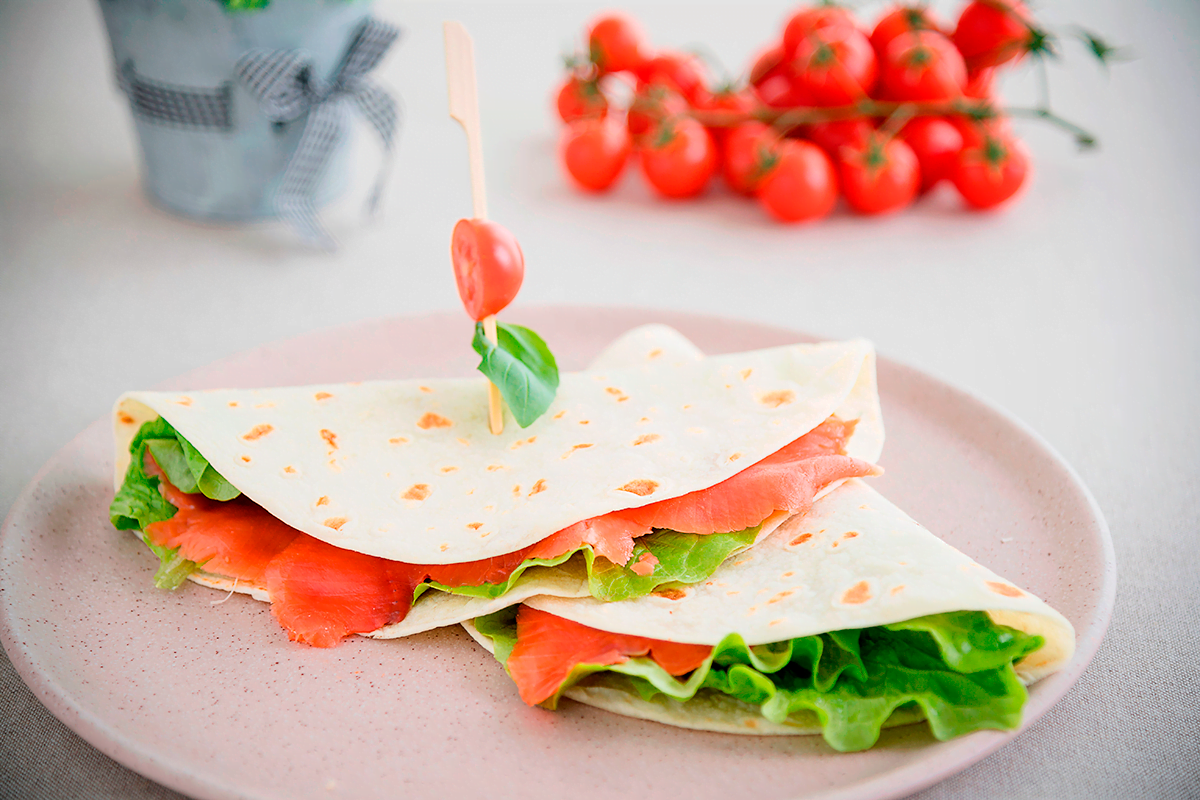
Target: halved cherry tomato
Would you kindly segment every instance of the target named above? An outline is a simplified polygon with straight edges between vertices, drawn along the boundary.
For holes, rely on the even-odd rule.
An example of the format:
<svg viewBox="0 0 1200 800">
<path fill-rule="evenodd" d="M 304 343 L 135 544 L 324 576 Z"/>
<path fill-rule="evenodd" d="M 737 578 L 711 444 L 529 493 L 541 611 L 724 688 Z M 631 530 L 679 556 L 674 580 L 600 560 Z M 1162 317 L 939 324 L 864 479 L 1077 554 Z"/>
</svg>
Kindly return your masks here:
<svg viewBox="0 0 1200 800">
<path fill-rule="evenodd" d="M 613 119 L 591 119 L 576 121 L 564 128 L 560 143 L 561 162 L 569 175 L 583 188 L 593 191 L 602 191 L 608 189 L 622 172 L 631 149 L 630 136 L 625 126 Z"/>
<path fill-rule="evenodd" d="M 824 217 L 834 208 L 838 194 L 838 180 L 833 164 L 825 152 L 812 143 L 798 140 L 783 140 L 777 147 L 773 166 L 760 183 L 757 192 L 760 203 L 776 219 L 786 222 L 798 222 Z"/>
<path fill-rule="evenodd" d="M 627 15 L 616 13 L 608 13 L 594 20 L 590 27 L 588 37 L 590 58 L 602 72 L 636 71 L 642 67 L 646 59 L 643 33 L 637 22 Z"/>
<path fill-rule="evenodd" d="M 967 71 L 961 55 L 948 38 L 936 31 L 925 30 L 904 34 L 893 39 L 886 49 L 881 67 L 883 89 L 888 99 L 908 101 L 935 101 L 948 100 L 961 96 L 967 80 Z"/>
<path fill-rule="evenodd" d="M 746 195 L 752 195 L 773 158 L 774 146 L 778 137 L 770 126 L 760 122 L 751 121 L 740 124 L 729 131 L 725 143 L 722 165 L 722 173 L 726 182 L 734 191 Z"/>
<path fill-rule="evenodd" d="M 976 0 L 965 7 L 960 15 L 953 36 L 954 43 L 961 53 L 968 67 L 973 70 L 986 67 L 999 65 L 1022 56 L 1027 49 L 1032 37 L 1030 26 L 1033 18 L 1024 3 L 1019 0 Z"/>
<path fill-rule="evenodd" d="M 1021 141 L 1011 136 L 988 136 L 982 144 L 964 148 L 958 159 L 953 177 L 954 184 L 969 206 L 979 209 L 993 208 L 1013 197 L 1025 182 L 1030 169 L 1030 161 L 1027 149 Z"/>
<path fill-rule="evenodd" d="M 695 102 L 700 93 L 706 89 L 706 71 L 702 62 L 691 54 L 674 51 L 662 51 L 645 62 L 637 74 L 643 84 L 664 86 L 677 92 L 691 102 Z"/>
<path fill-rule="evenodd" d="M 888 45 L 899 35 L 925 30 L 942 31 L 942 24 L 932 10 L 923 5 L 902 5 L 894 7 L 880 18 L 870 36 L 870 41 L 878 56 L 882 60 Z"/>
<path fill-rule="evenodd" d="M 789 18 L 785 25 L 782 42 L 783 49 L 788 58 L 795 58 L 802 41 L 815 31 L 823 28 L 842 27 L 857 29 L 858 25 L 851 11 L 841 6 L 828 5 L 813 7 L 801 8 Z"/>
<path fill-rule="evenodd" d="M 877 72 L 876 55 L 866 36 L 856 28 L 844 25 L 831 25 L 811 31 L 797 45 L 791 64 L 801 90 L 807 93 L 816 105 L 831 106 L 851 104 L 868 95 L 875 83 Z"/>
<path fill-rule="evenodd" d="M 675 116 L 688 110 L 688 101 L 673 90 L 661 85 L 649 85 L 640 88 L 636 91 L 631 101 L 626 120 L 628 131 L 635 139 L 651 132 L 661 121 Z"/>
<path fill-rule="evenodd" d="M 567 123 L 586 118 L 603 117 L 607 114 L 608 101 L 595 80 L 586 80 L 572 76 L 564 82 L 557 93 L 556 105 L 560 118 Z"/>
<path fill-rule="evenodd" d="M 878 214 L 897 210 L 909 204 L 916 194 L 920 180 L 917 158 L 910 147 L 904 142 L 895 138 L 887 139 L 875 133 L 862 148 L 847 148 L 839 163 L 842 188 L 848 203 L 857 212 L 865 214 Z"/>
<path fill-rule="evenodd" d="M 476 322 L 497 313 L 509 304 L 519 291 L 524 276 L 524 257 L 517 239 L 504 227 L 492 221 L 476 219 L 460 219 L 453 228 L 451 254 L 459 295 L 468 313 Z"/>
<path fill-rule="evenodd" d="M 833 159 L 838 159 L 846 146 L 862 147 L 875 129 L 869 120 L 859 118 L 818 123 L 807 126 L 804 130 L 805 137 L 820 147 Z"/>
<path fill-rule="evenodd" d="M 958 157 L 963 147 L 963 136 L 955 126 L 946 120 L 938 117 L 918 117 L 909 121 L 898 135 L 911 147 L 918 160 L 921 179 L 920 191 L 925 192 L 942 180 L 951 178 L 957 165 Z"/>
<path fill-rule="evenodd" d="M 666 122 L 651 133 L 641 151 L 641 167 L 648 181 L 660 194 L 670 198 L 684 198 L 696 196 L 703 191 L 716 166 L 716 150 L 710 134 L 704 126 L 694 119 L 685 118 Z"/>
</svg>

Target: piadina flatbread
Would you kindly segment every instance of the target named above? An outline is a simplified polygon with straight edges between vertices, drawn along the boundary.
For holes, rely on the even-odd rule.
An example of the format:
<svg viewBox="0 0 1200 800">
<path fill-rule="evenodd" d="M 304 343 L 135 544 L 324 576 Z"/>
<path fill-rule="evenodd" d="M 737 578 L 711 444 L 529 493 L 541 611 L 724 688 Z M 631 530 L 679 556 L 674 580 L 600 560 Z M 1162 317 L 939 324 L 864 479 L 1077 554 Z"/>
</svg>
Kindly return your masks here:
<svg viewBox="0 0 1200 800">
<path fill-rule="evenodd" d="M 754 547 L 727 561 L 703 582 L 624 601 L 604 603 L 588 598 L 530 597 L 520 611 L 497 614 L 464 625 L 474 638 L 512 669 L 519 659 L 526 685 L 556 657 L 535 638 L 523 652 L 516 650 L 514 614 L 531 609 L 530 636 L 572 637 L 576 647 L 583 636 L 578 629 L 534 628 L 546 615 L 597 631 L 687 645 L 712 646 L 716 655 L 685 674 L 669 675 L 639 643 L 621 645 L 634 655 L 604 658 L 605 665 L 576 664 L 556 687 L 525 699 L 553 705 L 561 696 L 621 714 L 688 728 L 748 734 L 823 734 L 836 749 L 855 750 L 873 745 L 881 728 L 928 719 L 940 739 L 978 728 L 1016 728 L 1025 696 L 1023 686 L 1060 669 L 1073 655 L 1075 644 L 1072 624 L 1046 603 L 942 541 L 861 480 L 848 481 L 816 502 L 809 513 L 791 518 Z"/>
<path fill-rule="evenodd" d="M 563 375 L 555 402 L 546 414 L 523 430 L 510 417 L 501 435 L 488 432 L 484 378 L 390 381 L 251 390 L 127 393 L 114 408 L 116 498 L 112 514 L 116 527 L 136 529 L 172 570 L 183 557 L 168 545 L 154 545 L 145 530 L 176 511 L 174 504 L 154 517 L 137 503 L 157 504 L 154 474 L 131 488 L 131 477 L 146 470 L 130 454 L 148 451 L 168 477 L 189 484 L 190 498 L 251 504 L 290 529 L 345 554 L 409 565 L 473 564 L 512 556 L 581 521 L 644 507 L 721 484 L 833 419 L 850 421 L 842 455 L 863 462 L 875 462 L 884 442 L 871 345 L 862 340 L 783 347 L 705 358 L 680 334 L 662 326 L 646 326 L 615 341 L 587 371 Z M 597 587 L 590 548 L 554 564 L 532 561 L 504 585 L 488 584 L 476 593 L 425 581 L 402 613 L 372 627 L 351 626 L 351 632 L 380 637 L 399 636 L 467 620 L 535 595 L 591 596 Z M 242 592 L 278 604 L 266 580 L 224 575 L 214 559 L 184 564 L 187 579 L 212 587 Z M 780 511 L 757 521 L 728 552 L 740 552 L 767 535 L 791 514 Z M 167 429 L 146 440 L 147 426 Z"/>
</svg>

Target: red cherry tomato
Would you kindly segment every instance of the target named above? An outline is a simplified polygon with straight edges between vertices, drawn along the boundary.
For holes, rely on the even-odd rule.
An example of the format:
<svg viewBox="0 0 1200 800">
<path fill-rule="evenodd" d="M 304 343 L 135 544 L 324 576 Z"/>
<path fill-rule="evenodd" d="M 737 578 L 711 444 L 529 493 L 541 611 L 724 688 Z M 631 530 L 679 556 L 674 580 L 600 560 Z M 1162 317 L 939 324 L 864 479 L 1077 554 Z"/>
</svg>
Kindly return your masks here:
<svg viewBox="0 0 1200 800">
<path fill-rule="evenodd" d="M 832 25 L 812 31 L 799 42 L 791 66 L 798 79 L 799 88 L 808 94 L 816 105 L 831 106 L 851 104 L 868 95 L 875 82 L 877 70 L 876 56 L 866 36 L 855 28 L 843 25 Z"/>
<path fill-rule="evenodd" d="M 694 119 L 686 118 L 668 122 L 651 133 L 640 151 L 642 170 L 651 186 L 664 196 L 671 198 L 684 198 L 696 196 L 703 191 L 716 166 L 716 148 L 706 128 Z"/>
<path fill-rule="evenodd" d="M 645 86 L 635 92 L 627 116 L 627 126 L 630 134 L 636 138 L 646 135 L 655 128 L 659 121 L 672 117 L 687 111 L 688 103 L 681 95 L 663 86 Z"/>
<path fill-rule="evenodd" d="M 882 60 L 888 45 L 899 35 L 925 30 L 942 30 L 941 22 L 928 7 L 920 5 L 902 5 L 894 7 L 879 19 L 870 37 L 870 41 L 878 56 Z"/>
<path fill-rule="evenodd" d="M 997 137 L 988 136 L 982 145 L 964 148 L 958 159 L 953 176 L 954 184 L 969 206 L 979 209 L 985 209 L 997 206 L 1013 197 L 1025 182 L 1031 168 L 1028 152 L 1021 141 L 1011 136 Z"/>
<path fill-rule="evenodd" d="M 740 124 L 729 131 L 726 139 L 722 164 L 722 174 L 727 184 L 736 192 L 746 195 L 752 195 L 772 159 L 775 145 L 778 137 L 770 126 L 760 122 L 751 121 Z"/>
<path fill-rule="evenodd" d="M 976 99 L 992 99 L 994 94 L 994 80 L 996 69 L 992 67 L 986 67 L 973 70 L 969 70 L 967 74 L 967 82 L 962 92 L 965 96 Z"/>
<path fill-rule="evenodd" d="M 593 191 L 604 191 L 612 185 L 623 170 L 631 149 L 630 137 L 625 126 L 613 119 L 588 119 L 574 122 L 565 127 L 560 142 L 561 162 L 566 171 L 582 188 Z"/>
<path fill-rule="evenodd" d="M 1032 16 L 1021 0 L 976 0 L 965 7 L 960 15 L 953 36 L 954 43 L 961 53 L 968 67 L 972 69 L 999 65 L 1022 56 L 1030 43 Z"/>
<path fill-rule="evenodd" d="M 694 102 L 698 96 L 706 87 L 706 73 L 703 63 L 693 55 L 672 51 L 663 51 L 646 61 L 637 74 L 643 84 L 664 86 L 679 93 L 690 102 Z"/>
<path fill-rule="evenodd" d="M 834 208 L 838 194 L 838 180 L 832 161 L 822 150 L 812 143 L 796 140 L 784 140 L 778 146 L 774 164 L 759 185 L 757 193 L 760 203 L 775 218 L 784 222 L 798 222 L 824 217 Z"/>
<path fill-rule="evenodd" d="M 849 148 L 839 161 L 842 189 L 848 203 L 855 211 L 865 214 L 879 214 L 897 210 L 909 204 L 916 195 L 920 180 L 917 158 L 910 147 L 898 138 L 886 139 L 874 134 L 862 148 Z"/>
<path fill-rule="evenodd" d="M 883 89 L 889 99 L 909 101 L 937 101 L 948 100 L 961 96 L 967 80 L 967 72 L 962 57 L 952 43 L 941 33 L 925 30 L 898 36 L 887 47 L 881 68 Z"/>
<path fill-rule="evenodd" d="M 638 23 L 629 16 L 617 13 L 608 13 L 594 20 L 590 27 L 588 37 L 590 58 L 602 72 L 636 71 L 642 67 L 646 59 L 643 33 Z"/>
<path fill-rule="evenodd" d="M 570 77 L 562 85 L 557 94 L 556 103 L 558 114 L 563 121 L 568 123 L 580 119 L 606 116 L 608 108 L 607 99 L 600 89 L 597 82 L 585 80 L 575 77 Z"/>
<path fill-rule="evenodd" d="M 790 58 L 794 58 L 802 41 L 815 31 L 824 28 L 846 27 L 852 29 L 859 27 L 850 9 L 838 6 L 819 6 L 800 9 L 790 17 L 785 25 L 782 42 L 784 53 Z"/>
<path fill-rule="evenodd" d="M 723 90 L 715 93 L 702 92 L 698 98 L 694 107 L 699 110 L 722 112 L 729 112 L 747 116 L 758 106 L 752 94 L 747 90 Z M 723 148 L 732 126 L 710 126 L 709 130 L 719 151 Z"/>
<path fill-rule="evenodd" d="M 519 291 L 524 276 L 524 257 L 517 239 L 505 228 L 492 221 L 476 219 L 460 219 L 453 229 L 451 253 L 458 290 L 465 308 L 472 319 L 479 321 L 500 311 L 508 305 Z"/>
<path fill-rule="evenodd" d="M 906 124 L 899 135 L 912 149 L 918 160 L 921 182 L 920 192 L 925 192 L 942 180 L 951 178 L 957 165 L 958 157 L 963 147 L 963 136 L 955 126 L 946 120 L 938 117 L 917 117 Z"/>
<path fill-rule="evenodd" d="M 834 159 L 838 158 L 846 147 L 862 147 L 875 130 L 874 126 L 867 120 L 861 119 L 842 120 L 812 124 L 805 129 L 805 136 Z"/>
</svg>

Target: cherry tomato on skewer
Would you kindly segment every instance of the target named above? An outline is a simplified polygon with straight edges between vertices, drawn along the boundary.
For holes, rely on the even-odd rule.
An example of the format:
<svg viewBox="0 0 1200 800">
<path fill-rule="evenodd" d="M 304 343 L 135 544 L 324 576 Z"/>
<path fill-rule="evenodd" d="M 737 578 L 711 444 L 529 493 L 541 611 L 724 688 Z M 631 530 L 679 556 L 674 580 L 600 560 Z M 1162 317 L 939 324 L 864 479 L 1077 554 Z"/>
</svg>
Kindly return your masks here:
<svg viewBox="0 0 1200 800">
<path fill-rule="evenodd" d="M 496 314 L 508 305 L 519 291 L 524 276 L 524 257 L 517 239 L 504 227 L 493 221 L 476 219 L 461 219 L 455 225 L 452 235 L 451 255 L 459 294 L 467 313 L 477 322 Z"/>
</svg>

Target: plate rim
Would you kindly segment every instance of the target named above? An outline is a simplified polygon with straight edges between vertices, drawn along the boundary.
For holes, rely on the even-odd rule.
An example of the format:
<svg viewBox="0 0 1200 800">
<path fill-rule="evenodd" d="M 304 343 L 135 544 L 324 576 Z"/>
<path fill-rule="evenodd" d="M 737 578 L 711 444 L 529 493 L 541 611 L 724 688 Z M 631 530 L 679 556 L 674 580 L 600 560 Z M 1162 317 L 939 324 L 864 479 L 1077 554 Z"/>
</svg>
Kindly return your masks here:
<svg viewBox="0 0 1200 800">
<path fill-rule="evenodd" d="M 850 800 L 857 798 L 892 800 L 923 790 L 978 763 L 1030 728 L 1069 692 L 1092 662 L 1111 622 L 1116 598 L 1117 573 L 1115 551 L 1107 521 L 1089 488 L 1069 462 L 1036 430 L 1001 405 L 936 374 L 876 352 L 880 369 L 896 370 L 949 392 L 955 400 L 973 406 L 972 412 L 992 413 L 1027 437 L 1067 479 L 1070 487 L 1080 494 L 1096 528 L 1104 559 L 1094 615 L 1083 630 L 1076 630 L 1076 652 L 1065 668 L 1039 682 L 1042 701 L 1035 710 L 1027 706 L 1020 727 L 1013 731 L 982 731 L 971 734 L 977 747 L 969 753 L 910 763 L 869 778 L 804 796 L 805 800 Z M 18 636 L 4 580 L 0 580 L 0 642 L 21 679 L 50 713 L 100 752 L 151 781 L 187 795 L 216 798 L 272 798 L 210 780 L 182 762 L 161 760 L 132 737 L 106 726 L 103 718 L 89 711 L 43 669 L 28 644 Z M 706 324 L 727 324 L 773 336 L 813 342 L 821 340 L 807 332 L 750 319 L 645 306 L 614 306 L 579 304 L 516 305 L 517 310 L 533 313 L 617 314 L 673 324 L 683 320 Z M 163 380 L 155 388 L 171 388 L 188 379 L 230 367 L 250 354 L 388 324 L 409 324 L 451 316 L 454 312 L 437 310 L 413 315 L 368 318 L 308 331 L 255 345 Z M 112 425 L 106 415 L 92 422 L 55 452 L 20 491 L 0 527 L 0 577 L 9 569 L 5 558 L 15 520 L 31 504 L 35 490 L 81 441 Z"/>
</svg>

